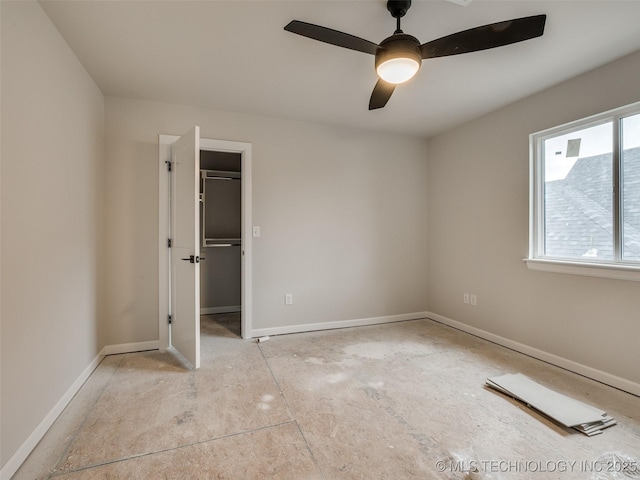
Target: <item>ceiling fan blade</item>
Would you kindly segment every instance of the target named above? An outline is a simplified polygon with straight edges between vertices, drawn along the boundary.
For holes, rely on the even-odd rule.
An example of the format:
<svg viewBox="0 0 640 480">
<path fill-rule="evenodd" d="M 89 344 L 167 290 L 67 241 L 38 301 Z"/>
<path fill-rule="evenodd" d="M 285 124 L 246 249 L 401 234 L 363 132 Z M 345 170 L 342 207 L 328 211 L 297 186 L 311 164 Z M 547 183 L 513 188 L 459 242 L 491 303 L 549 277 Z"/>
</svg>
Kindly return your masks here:
<svg viewBox="0 0 640 480">
<path fill-rule="evenodd" d="M 474 28 L 443 37 L 421 45 L 422 57 L 423 59 L 467 53 L 508 45 L 541 36 L 544 32 L 546 14 L 526 17 L 500 22 Z"/>
<path fill-rule="evenodd" d="M 294 20 L 284 27 L 284 30 L 294 33 L 316 40 L 345 48 L 375 55 L 379 47 L 377 44 L 361 38 L 352 35 L 328 28 L 300 21 Z"/>
<path fill-rule="evenodd" d="M 384 107 L 390 98 L 395 89 L 396 85 L 386 82 L 382 79 L 378 79 L 371 96 L 369 106 L 369 110 L 379 109 Z"/>
</svg>

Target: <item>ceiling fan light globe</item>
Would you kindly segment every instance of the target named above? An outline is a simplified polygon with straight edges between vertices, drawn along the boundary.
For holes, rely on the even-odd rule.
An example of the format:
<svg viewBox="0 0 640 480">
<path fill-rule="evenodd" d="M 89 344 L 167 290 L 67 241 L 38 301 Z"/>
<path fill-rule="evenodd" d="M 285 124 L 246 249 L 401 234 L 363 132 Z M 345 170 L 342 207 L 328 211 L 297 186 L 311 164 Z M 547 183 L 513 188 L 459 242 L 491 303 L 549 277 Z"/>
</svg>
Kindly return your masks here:
<svg viewBox="0 0 640 480">
<path fill-rule="evenodd" d="M 403 57 L 397 57 L 395 58 L 391 58 L 379 64 L 376 69 L 378 76 L 385 81 L 392 84 L 400 84 L 405 82 L 412 78 L 418 71 L 420 67 L 420 63 L 413 58 Z"/>
<path fill-rule="evenodd" d="M 379 77 L 384 81 L 388 83 L 397 85 L 405 82 L 412 78 L 418 71 L 421 67 L 422 59 L 420 43 L 415 37 L 397 31 L 395 34 L 382 41 L 376 54 L 375 63 L 375 69 Z"/>
</svg>

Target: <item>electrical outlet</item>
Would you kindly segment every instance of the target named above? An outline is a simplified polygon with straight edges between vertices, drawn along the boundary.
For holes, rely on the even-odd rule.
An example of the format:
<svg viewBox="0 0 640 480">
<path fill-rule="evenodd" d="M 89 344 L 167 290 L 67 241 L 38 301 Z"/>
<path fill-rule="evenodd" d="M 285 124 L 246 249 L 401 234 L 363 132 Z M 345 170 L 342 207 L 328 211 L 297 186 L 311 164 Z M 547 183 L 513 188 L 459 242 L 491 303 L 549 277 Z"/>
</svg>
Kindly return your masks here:
<svg viewBox="0 0 640 480">
<path fill-rule="evenodd" d="M 470 297 L 470 302 L 472 306 L 476 306 L 477 304 L 477 296 L 475 294 L 471 294 Z"/>
<path fill-rule="evenodd" d="M 289 293 L 287 294 L 285 294 L 285 305 L 292 305 L 293 303 L 293 294 Z"/>
<path fill-rule="evenodd" d="M 464 293 L 463 300 L 465 304 L 469 304 L 470 302 L 470 300 L 469 293 Z"/>
</svg>

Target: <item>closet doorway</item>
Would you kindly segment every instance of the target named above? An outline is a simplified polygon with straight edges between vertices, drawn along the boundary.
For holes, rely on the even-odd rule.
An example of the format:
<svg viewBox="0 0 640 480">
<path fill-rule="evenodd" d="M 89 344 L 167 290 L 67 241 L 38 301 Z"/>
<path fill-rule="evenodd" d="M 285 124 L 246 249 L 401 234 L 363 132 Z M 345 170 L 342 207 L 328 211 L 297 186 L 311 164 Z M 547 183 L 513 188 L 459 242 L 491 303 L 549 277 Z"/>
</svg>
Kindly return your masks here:
<svg viewBox="0 0 640 480">
<path fill-rule="evenodd" d="M 195 128 L 183 136 L 160 135 L 159 216 L 159 324 L 161 349 L 174 348 L 196 369 L 200 363 L 200 314 L 240 312 L 240 330 L 243 338 L 251 338 L 252 303 L 251 278 L 251 144 L 199 138 L 199 127 Z M 171 244 L 172 236 L 180 239 L 185 231 L 190 231 L 186 245 Z M 175 145 L 193 144 L 186 155 L 179 157 Z"/>
<path fill-rule="evenodd" d="M 200 315 L 241 313 L 241 269 L 242 249 L 241 226 L 241 183 L 242 177 L 241 154 L 237 152 L 225 152 L 200 149 L 200 156 L 200 299 Z M 237 330 L 241 330 L 239 324 Z"/>
</svg>

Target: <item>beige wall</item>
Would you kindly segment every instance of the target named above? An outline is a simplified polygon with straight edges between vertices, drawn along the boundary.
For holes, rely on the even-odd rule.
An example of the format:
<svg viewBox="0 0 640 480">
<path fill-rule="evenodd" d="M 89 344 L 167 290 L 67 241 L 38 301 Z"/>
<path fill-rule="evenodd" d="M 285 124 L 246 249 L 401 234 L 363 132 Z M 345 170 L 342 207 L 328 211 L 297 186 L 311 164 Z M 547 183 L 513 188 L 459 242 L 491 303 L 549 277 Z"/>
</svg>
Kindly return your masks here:
<svg viewBox="0 0 640 480">
<path fill-rule="evenodd" d="M 640 335 L 640 282 L 623 281 L 530 271 L 522 261 L 528 254 L 529 134 L 640 100 L 640 52 L 570 80 L 429 140 L 429 232 L 429 307 L 432 312 L 634 382 L 640 383 L 640 351 L 637 346 Z M 463 292 L 477 293 L 479 304 L 475 307 L 463 304 Z"/>
<path fill-rule="evenodd" d="M 101 219 L 101 172 L 104 155 L 104 97 L 36 2 L 2 2 L 2 107 L 2 173 L 1 196 L 2 235 L 1 250 L 2 322 L 1 373 L 1 464 L 5 464 L 97 355 L 102 347 L 98 331 L 98 290 L 99 226 Z"/>
<path fill-rule="evenodd" d="M 107 344 L 117 344 L 158 339 L 158 134 L 180 134 L 199 124 L 202 137 L 252 143 L 253 223 L 261 226 L 262 236 L 253 242 L 254 329 L 364 318 L 426 311 L 426 298 L 426 145 L 423 140 L 335 127 L 220 112 L 197 108 L 115 98 L 106 98 L 107 151 L 107 290 Z M 284 293 L 294 293 L 294 306 L 284 306 Z"/>
</svg>

